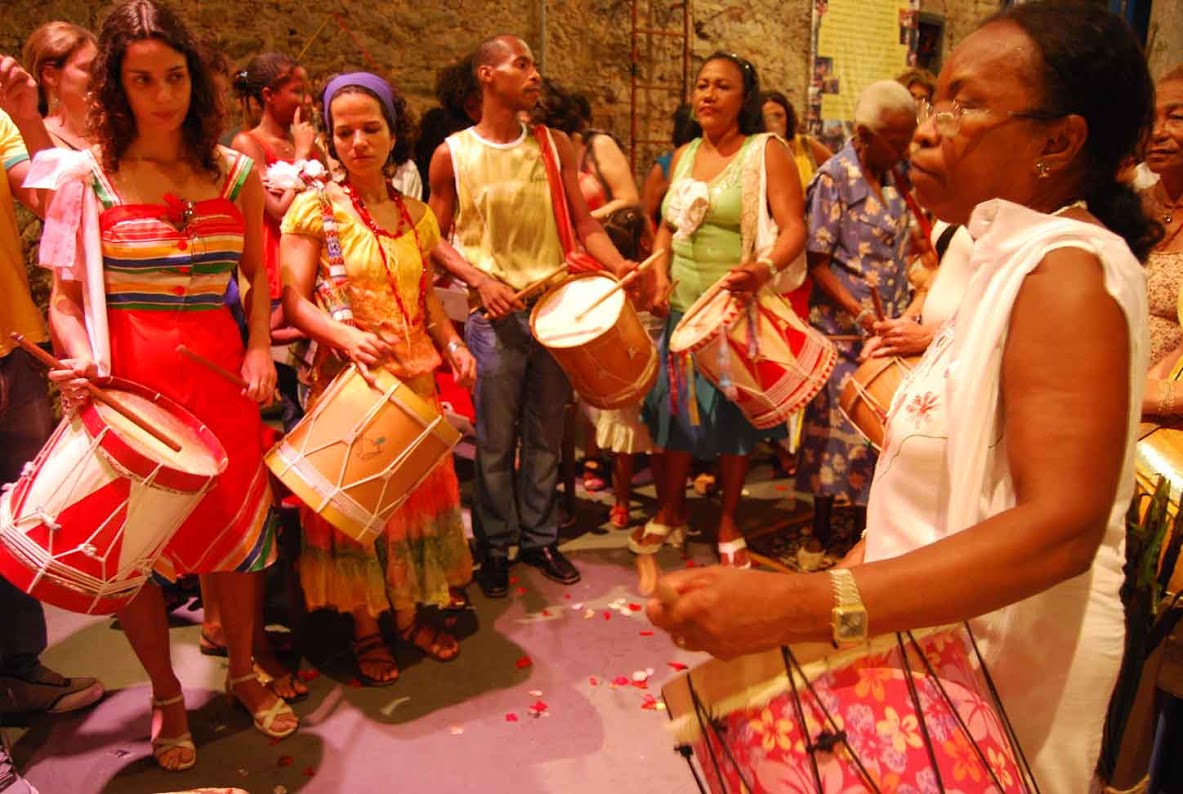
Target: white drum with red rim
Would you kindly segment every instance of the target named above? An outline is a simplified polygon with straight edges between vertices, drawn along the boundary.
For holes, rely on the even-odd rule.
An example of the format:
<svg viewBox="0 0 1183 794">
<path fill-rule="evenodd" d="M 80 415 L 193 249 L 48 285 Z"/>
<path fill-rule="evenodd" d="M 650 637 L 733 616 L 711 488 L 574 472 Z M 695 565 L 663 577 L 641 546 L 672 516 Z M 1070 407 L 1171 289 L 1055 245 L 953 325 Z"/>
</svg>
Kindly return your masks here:
<svg viewBox="0 0 1183 794">
<path fill-rule="evenodd" d="M 754 427 L 768 429 L 784 423 L 823 387 L 833 368 L 836 358 L 835 348 L 820 332 L 802 322 L 782 297 L 765 286 L 746 307 L 728 290 L 714 288 L 707 291 L 691 306 L 671 334 L 669 348 L 671 356 L 693 354 L 696 367 L 704 376 L 738 406 Z"/>
<path fill-rule="evenodd" d="M 226 451 L 211 431 L 179 404 L 138 384 L 112 378 L 99 381 L 113 399 L 153 424 L 180 445 L 180 451 L 171 450 L 107 406 L 91 402 L 76 417 L 63 420 L 35 460 L 27 465 L 21 478 L 0 496 L 0 576 L 42 601 L 73 611 L 94 614 L 110 613 L 129 603 L 148 579 L 159 554 L 227 465 Z"/>
</svg>

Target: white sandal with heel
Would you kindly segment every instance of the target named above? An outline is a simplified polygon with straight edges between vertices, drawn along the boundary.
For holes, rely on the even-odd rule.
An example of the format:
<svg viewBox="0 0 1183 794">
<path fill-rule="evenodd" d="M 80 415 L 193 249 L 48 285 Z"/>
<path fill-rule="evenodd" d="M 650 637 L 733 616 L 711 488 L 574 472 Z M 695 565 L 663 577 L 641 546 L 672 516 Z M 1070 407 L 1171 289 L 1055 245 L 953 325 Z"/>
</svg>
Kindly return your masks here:
<svg viewBox="0 0 1183 794">
<path fill-rule="evenodd" d="M 181 772 L 192 768 L 196 762 L 196 751 L 191 732 L 187 731 L 178 737 L 158 737 L 151 740 L 153 756 L 161 769 L 171 772 Z M 175 766 L 166 766 L 162 759 L 163 754 L 179 749 L 191 751 L 192 756 L 188 762 L 182 762 Z M 151 705 L 153 709 L 162 709 L 183 702 L 184 698 L 183 692 L 174 697 L 161 700 L 154 697 L 151 698 Z"/>
<path fill-rule="evenodd" d="M 720 564 L 726 566 L 733 567 L 739 569 L 749 569 L 752 567 L 750 558 L 742 565 L 735 564 L 736 556 L 739 552 L 747 550 L 747 545 L 745 539 L 741 537 L 730 541 L 719 542 L 717 546 L 720 558 Z"/>
<path fill-rule="evenodd" d="M 667 544 L 679 548 L 684 544 L 687 526 L 683 525 L 676 527 L 659 523 L 655 520 L 651 520 L 645 524 L 641 539 L 648 537 L 660 538 L 660 542 L 649 544 L 642 543 L 630 535 L 627 544 L 630 551 L 639 555 L 649 555 L 656 554 L 663 545 Z"/>
<path fill-rule="evenodd" d="M 251 714 L 255 728 L 265 735 L 275 739 L 281 739 L 291 735 L 299 728 L 298 722 L 286 730 L 276 730 L 271 727 L 278 718 L 286 715 L 297 716 L 288 703 L 283 699 L 275 696 L 277 701 L 270 706 L 262 708 Z M 253 672 L 236 678 L 227 678 L 225 694 L 250 713 L 246 705 L 234 694 L 233 690 L 237 685 L 251 681 L 258 683 L 257 675 Z"/>
</svg>

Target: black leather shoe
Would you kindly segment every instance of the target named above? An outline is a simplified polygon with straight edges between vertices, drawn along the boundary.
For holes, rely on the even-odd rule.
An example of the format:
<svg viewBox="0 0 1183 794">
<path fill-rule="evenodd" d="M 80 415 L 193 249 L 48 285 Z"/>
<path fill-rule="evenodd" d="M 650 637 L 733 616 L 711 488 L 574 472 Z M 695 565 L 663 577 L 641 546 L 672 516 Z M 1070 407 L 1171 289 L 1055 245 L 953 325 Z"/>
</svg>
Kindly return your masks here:
<svg viewBox="0 0 1183 794">
<path fill-rule="evenodd" d="M 504 598 L 508 594 L 509 582 L 509 561 L 507 556 L 488 554 L 474 577 L 485 596 L 491 598 Z"/>
<path fill-rule="evenodd" d="M 541 548 L 522 550 L 519 555 L 519 560 L 538 569 L 543 575 L 552 580 L 567 585 L 580 582 L 581 576 L 578 570 L 554 544 Z"/>
</svg>

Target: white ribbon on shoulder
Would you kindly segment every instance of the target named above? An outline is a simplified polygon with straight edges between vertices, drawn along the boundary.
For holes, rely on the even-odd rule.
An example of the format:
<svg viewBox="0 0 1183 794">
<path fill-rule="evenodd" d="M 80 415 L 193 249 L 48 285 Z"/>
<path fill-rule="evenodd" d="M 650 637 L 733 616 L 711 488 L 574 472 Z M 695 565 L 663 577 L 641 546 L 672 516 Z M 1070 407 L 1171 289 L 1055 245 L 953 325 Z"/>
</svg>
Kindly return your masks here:
<svg viewBox="0 0 1183 794">
<path fill-rule="evenodd" d="M 99 222 L 100 205 L 92 185 L 97 164 L 89 152 L 54 148 L 41 151 L 34 156 L 24 187 L 54 191 L 44 222 L 39 254 L 40 265 L 57 269 L 62 279 L 78 281 L 82 286 L 85 324 L 99 375 L 109 375 L 111 368 L 110 346 Z"/>
</svg>

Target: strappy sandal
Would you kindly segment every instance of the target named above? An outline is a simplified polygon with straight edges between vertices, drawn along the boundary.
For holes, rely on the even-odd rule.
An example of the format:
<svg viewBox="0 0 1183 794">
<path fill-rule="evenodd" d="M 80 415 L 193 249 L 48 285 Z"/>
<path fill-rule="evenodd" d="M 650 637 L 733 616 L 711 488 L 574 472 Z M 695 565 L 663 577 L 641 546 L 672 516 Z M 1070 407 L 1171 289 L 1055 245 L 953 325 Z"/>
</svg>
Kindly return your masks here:
<svg viewBox="0 0 1183 794">
<path fill-rule="evenodd" d="M 227 647 L 223 644 L 219 643 L 203 630 L 200 635 L 199 648 L 201 654 L 207 656 L 223 658 L 228 658 L 228 652 Z"/>
<path fill-rule="evenodd" d="M 631 523 L 629 507 L 622 505 L 613 505 L 610 511 L 609 518 L 609 522 L 613 527 L 621 529 L 627 528 Z"/>
<path fill-rule="evenodd" d="M 298 722 L 285 730 L 277 730 L 272 727 L 279 717 L 290 715 L 295 718 L 295 713 L 283 698 L 276 696 L 275 702 L 270 706 L 259 709 L 251 714 L 255 728 L 268 737 L 276 739 L 281 739 L 291 735 L 298 729 Z M 249 709 L 237 696 L 234 692 L 234 688 L 239 685 L 251 681 L 258 682 L 257 674 L 253 671 L 245 675 L 235 678 L 227 677 L 226 686 L 226 695 L 250 714 Z"/>
<path fill-rule="evenodd" d="M 280 676 L 274 676 L 269 673 L 256 661 L 253 665 L 254 672 L 260 683 L 267 688 L 276 696 L 290 703 L 299 702 L 307 698 L 310 690 L 290 671 L 284 671 Z M 293 694 L 289 696 L 277 690 L 281 688 L 289 689 Z"/>
<path fill-rule="evenodd" d="M 676 527 L 659 523 L 655 520 L 651 520 L 645 525 L 640 542 L 630 534 L 627 543 L 629 550 L 638 555 L 648 555 L 655 554 L 666 543 L 679 547 L 684 543 L 685 531 L 685 526 Z M 659 538 L 660 542 L 647 544 L 642 542 L 647 537 Z"/>
<path fill-rule="evenodd" d="M 358 679 L 363 685 L 371 687 L 382 687 L 394 684 L 399 676 L 399 670 L 396 662 L 391 652 L 380 633 L 374 633 L 354 640 L 352 644 L 352 650 L 357 668 Z M 362 663 L 371 664 L 386 664 L 393 677 L 387 678 L 377 678 L 366 674 L 362 668 Z"/>
<path fill-rule="evenodd" d="M 740 566 L 735 563 L 736 556 L 739 552 L 747 550 L 747 545 L 745 539 L 741 537 L 731 541 L 719 542 L 717 546 L 720 558 L 720 564 L 725 566 L 734 567 L 740 569 L 751 569 L 751 565 L 750 554 L 747 561 Z"/>
<path fill-rule="evenodd" d="M 441 629 L 422 622 L 417 615 L 408 626 L 397 630 L 399 638 L 416 648 L 434 660 L 441 662 L 448 662 L 454 660 L 459 654 L 460 649 L 455 637 Z M 451 645 L 442 642 L 440 638 L 447 638 L 453 641 Z M 425 633 L 429 636 L 425 642 L 421 641 Z"/>
<path fill-rule="evenodd" d="M 460 612 L 468 610 L 472 605 L 471 601 L 463 587 L 455 587 L 449 586 L 449 601 L 441 608 L 445 611 L 450 612 Z"/>
<path fill-rule="evenodd" d="M 154 758 L 161 769 L 170 772 L 181 772 L 193 768 L 196 762 L 196 751 L 191 732 L 187 731 L 178 737 L 159 737 L 151 739 L 151 745 Z M 175 766 L 166 765 L 163 759 L 164 755 L 176 749 L 189 750 L 192 754 L 187 762 L 182 761 Z M 152 697 L 151 704 L 153 709 L 162 709 L 184 701 L 183 693 L 174 697 L 161 700 Z"/>
</svg>

